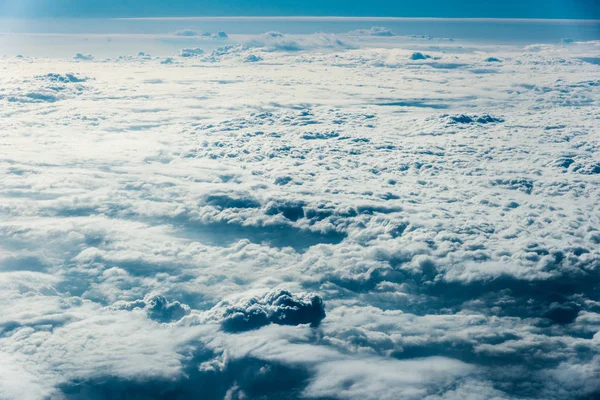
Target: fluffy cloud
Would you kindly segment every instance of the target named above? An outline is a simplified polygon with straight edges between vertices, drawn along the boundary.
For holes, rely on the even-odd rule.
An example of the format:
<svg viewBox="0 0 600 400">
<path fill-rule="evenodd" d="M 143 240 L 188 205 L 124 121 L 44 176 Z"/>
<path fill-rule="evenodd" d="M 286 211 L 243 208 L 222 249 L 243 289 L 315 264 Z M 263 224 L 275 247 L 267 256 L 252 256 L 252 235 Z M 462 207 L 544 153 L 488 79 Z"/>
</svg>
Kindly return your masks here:
<svg viewBox="0 0 600 400">
<path fill-rule="evenodd" d="M 175 321 L 180 319 L 191 312 L 188 306 L 177 301 L 173 302 L 170 302 L 163 296 L 155 294 L 150 294 L 145 296 L 143 300 L 139 300 L 130 302 L 121 301 L 114 304 L 113 307 L 117 309 L 121 309 L 130 311 L 138 309 L 146 311 L 151 319 L 163 322 Z"/>
<path fill-rule="evenodd" d="M 181 49 L 180 54 L 179 52 L 180 57 L 195 57 L 200 56 L 204 54 L 204 50 L 200 48 L 183 48 L 185 49 Z"/>
<path fill-rule="evenodd" d="M 325 316 L 324 304 L 319 296 L 311 294 L 302 294 L 294 295 L 288 291 L 280 290 L 267 293 L 260 297 L 253 297 L 249 299 L 242 299 L 234 303 L 226 301 L 219 303 L 210 313 L 212 317 L 220 320 L 223 327 L 226 331 L 235 332 L 258 328 L 271 323 L 282 325 L 290 325 L 309 324 L 314 327 L 318 326 Z"/>
</svg>

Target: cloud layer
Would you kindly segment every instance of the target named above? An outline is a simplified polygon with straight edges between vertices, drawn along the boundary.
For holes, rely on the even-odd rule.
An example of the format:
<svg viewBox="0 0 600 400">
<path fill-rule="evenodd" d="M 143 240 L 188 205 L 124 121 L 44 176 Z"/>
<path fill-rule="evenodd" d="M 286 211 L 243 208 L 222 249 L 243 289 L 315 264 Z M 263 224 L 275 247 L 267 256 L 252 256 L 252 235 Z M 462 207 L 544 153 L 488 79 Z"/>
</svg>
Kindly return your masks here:
<svg viewBox="0 0 600 400">
<path fill-rule="evenodd" d="M 0 290 L 5 301 L 0 313 L 0 399 L 192 398 L 201 389 L 207 398 L 522 399 L 591 399 L 600 394 L 600 255 L 599 184 L 600 146 L 597 123 L 599 65 L 584 60 L 598 53 L 598 42 L 527 46 L 503 46 L 390 36 L 382 27 L 350 35 L 284 35 L 273 32 L 203 51 L 191 46 L 165 59 L 144 54 L 109 60 L 80 54 L 73 59 L 2 58 L 5 74 L 0 75 L 0 172 Z M 348 45 L 350 36 L 367 41 Z"/>
</svg>

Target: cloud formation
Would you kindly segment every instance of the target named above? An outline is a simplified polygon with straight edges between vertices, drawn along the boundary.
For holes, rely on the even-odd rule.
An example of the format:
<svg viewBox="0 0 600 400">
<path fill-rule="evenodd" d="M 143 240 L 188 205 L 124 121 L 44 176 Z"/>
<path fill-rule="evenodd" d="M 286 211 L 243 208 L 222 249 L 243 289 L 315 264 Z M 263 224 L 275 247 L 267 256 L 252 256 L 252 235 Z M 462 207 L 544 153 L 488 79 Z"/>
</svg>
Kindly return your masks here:
<svg viewBox="0 0 600 400">
<path fill-rule="evenodd" d="M 220 320 L 224 330 L 231 332 L 236 332 L 259 328 L 272 323 L 280 325 L 290 325 L 309 324 L 313 327 L 317 327 L 326 316 L 323 301 L 319 296 L 312 294 L 299 294 L 295 295 L 283 289 L 267 293 L 260 297 L 254 297 L 233 302 L 224 301 L 218 304 L 210 313 L 212 317 Z"/>
<path fill-rule="evenodd" d="M 599 139 L 597 133 L 598 65 L 581 59 L 597 56 L 598 43 L 514 46 L 392 36 L 354 37 L 361 47 L 344 45 L 351 35 L 291 35 L 272 32 L 204 49 L 188 48 L 189 57 L 152 58 L 141 48 L 117 59 L 45 59 L 5 57 L 0 82 L 0 172 L 0 288 L 4 301 L 0 314 L 0 399 L 192 398 L 201 392 L 209 399 L 273 398 L 456 399 L 594 399 L 600 392 L 597 380 L 600 362 Z M 417 52 L 432 58 L 410 60 Z"/>
</svg>

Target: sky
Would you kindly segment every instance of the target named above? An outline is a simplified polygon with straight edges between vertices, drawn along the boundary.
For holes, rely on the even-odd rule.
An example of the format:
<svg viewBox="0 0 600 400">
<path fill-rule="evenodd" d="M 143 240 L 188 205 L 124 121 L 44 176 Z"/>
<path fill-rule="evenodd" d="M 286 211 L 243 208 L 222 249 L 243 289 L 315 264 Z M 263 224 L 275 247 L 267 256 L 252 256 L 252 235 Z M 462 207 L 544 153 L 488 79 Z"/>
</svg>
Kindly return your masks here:
<svg viewBox="0 0 600 400">
<path fill-rule="evenodd" d="M 598 0 L 507 0 L 501 1 L 461 0 L 457 1 L 439 0 L 379 0 L 375 1 L 353 0 L 307 0 L 303 1 L 283 0 L 170 0 L 5 0 L 0 0 L 0 16 L 7 17 L 155 17 L 178 16 L 286 16 L 294 15 L 319 16 L 374 16 L 407 17 L 470 18 L 538 18 L 561 19 L 600 19 L 600 6 Z"/>
</svg>

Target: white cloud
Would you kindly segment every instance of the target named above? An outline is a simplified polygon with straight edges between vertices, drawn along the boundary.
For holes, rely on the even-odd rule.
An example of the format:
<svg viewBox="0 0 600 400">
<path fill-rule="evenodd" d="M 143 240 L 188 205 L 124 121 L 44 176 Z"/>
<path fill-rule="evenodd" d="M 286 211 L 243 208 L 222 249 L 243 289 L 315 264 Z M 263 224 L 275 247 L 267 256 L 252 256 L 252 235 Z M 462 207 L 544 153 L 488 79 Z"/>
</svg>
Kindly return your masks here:
<svg viewBox="0 0 600 400">
<path fill-rule="evenodd" d="M 317 368 L 316 379 L 307 387 L 306 392 L 309 396 L 320 397 L 378 399 L 394 399 L 398 398 L 413 399 L 421 399 L 425 397 L 430 389 L 439 390 L 439 386 L 449 385 L 458 378 L 470 372 L 472 367 L 453 360 L 434 357 L 426 359 L 417 359 L 408 361 L 386 360 L 385 359 L 352 361 L 348 360 L 336 361 L 324 363 Z"/>
</svg>

